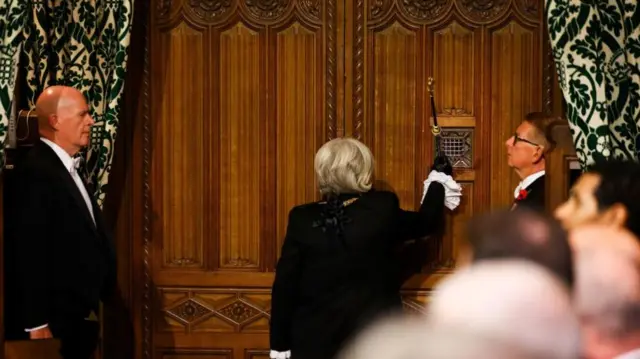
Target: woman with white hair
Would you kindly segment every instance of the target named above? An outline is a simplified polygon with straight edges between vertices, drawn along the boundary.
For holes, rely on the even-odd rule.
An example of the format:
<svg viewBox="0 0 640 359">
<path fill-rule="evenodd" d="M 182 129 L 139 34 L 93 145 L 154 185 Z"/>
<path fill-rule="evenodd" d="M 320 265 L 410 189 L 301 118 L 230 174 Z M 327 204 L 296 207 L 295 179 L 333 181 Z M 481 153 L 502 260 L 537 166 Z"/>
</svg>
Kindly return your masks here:
<svg viewBox="0 0 640 359">
<path fill-rule="evenodd" d="M 374 162 L 371 152 L 364 144 L 352 138 L 339 138 L 328 142 L 316 153 L 315 169 L 323 201 L 296 206 L 289 213 L 288 226 L 276 272 L 272 293 L 271 332 L 271 358 L 316 359 L 333 359 L 343 345 L 365 326 L 382 315 L 402 309 L 399 291 L 402 284 L 402 268 L 394 254 L 398 247 L 410 240 L 441 234 L 445 222 L 444 207 L 454 208 L 459 204 L 460 186 L 451 178 L 451 166 L 445 157 L 438 157 L 431 172 L 424 185 L 423 202 L 418 212 L 403 211 L 400 207 L 397 195 L 391 192 L 372 190 Z"/>
</svg>

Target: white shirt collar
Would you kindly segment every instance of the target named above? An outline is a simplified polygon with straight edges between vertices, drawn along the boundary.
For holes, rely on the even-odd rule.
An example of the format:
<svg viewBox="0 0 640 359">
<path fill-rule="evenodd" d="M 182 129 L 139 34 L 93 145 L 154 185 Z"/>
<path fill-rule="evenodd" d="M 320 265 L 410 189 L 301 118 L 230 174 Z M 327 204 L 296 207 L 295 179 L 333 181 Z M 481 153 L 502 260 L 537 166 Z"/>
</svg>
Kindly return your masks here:
<svg viewBox="0 0 640 359">
<path fill-rule="evenodd" d="M 530 175 L 523 179 L 520 183 L 516 188 L 514 192 L 514 198 L 518 197 L 520 191 L 527 188 L 535 181 L 541 177 L 545 175 L 545 170 L 544 170 L 537 172 Z"/>
<path fill-rule="evenodd" d="M 636 359 L 640 358 L 640 348 L 638 348 L 619 355 L 614 358 L 615 359 Z"/>
<path fill-rule="evenodd" d="M 71 172 L 75 171 L 77 165 L 77 161 L 73 158 L 64 150 L 60 146 L 49 140 L 45 138 L 41 137 L 40 140 L 46 144 L 53 149 L 53 150 L 60 159 L 65 167 Z"/>
</svg>

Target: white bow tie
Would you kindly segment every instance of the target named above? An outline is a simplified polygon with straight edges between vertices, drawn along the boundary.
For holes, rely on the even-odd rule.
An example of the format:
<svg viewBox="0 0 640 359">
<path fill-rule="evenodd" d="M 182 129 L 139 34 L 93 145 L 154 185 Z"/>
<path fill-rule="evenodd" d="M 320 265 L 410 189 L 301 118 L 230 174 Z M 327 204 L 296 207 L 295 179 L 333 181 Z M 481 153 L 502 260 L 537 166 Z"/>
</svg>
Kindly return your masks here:
<svg viewBox="0 0 640 359">
<path fill-rule="evenodd" d="M 70 169 L 68 170 L 72 173 L 77 173 L 77 171 L 81 164 L 83 160 L 81 157 L 75 157 L 77 158 L 72 158 L 72 165 Z"/>
</svg>

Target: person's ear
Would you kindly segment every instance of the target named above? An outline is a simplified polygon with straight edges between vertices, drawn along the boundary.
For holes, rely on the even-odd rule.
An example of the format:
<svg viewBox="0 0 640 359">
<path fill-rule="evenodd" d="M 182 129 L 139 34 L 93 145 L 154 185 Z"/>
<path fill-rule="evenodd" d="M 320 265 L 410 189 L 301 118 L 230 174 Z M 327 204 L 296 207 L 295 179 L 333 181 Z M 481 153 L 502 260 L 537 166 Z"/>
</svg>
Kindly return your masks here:
<svg viewBox="0 0 640 359">
<path fill-rule="evenodd" d="M 544 156 L 544 147 L 542 146 L 539 146 L 535 147 L 533 155 L 533 163 L 537 163 L 541 161 L 541 160 Z"/>
<path fill-rule="evenodd" d="M 619 203 L 615 203 L 610 207 L 606 210 L 602 212 L 600 222 L 605 224 L 620 228 L 625 227 L 628 216 L 628 214 L 625 206 Z"/>
<path fill-rule="evenodd" d="M 53 114 L 49 116 L 48 117 L 48 123 L 51 129 L 58 130 L 60 123 L 59 118 L 57 115 Z"/>
</svg>

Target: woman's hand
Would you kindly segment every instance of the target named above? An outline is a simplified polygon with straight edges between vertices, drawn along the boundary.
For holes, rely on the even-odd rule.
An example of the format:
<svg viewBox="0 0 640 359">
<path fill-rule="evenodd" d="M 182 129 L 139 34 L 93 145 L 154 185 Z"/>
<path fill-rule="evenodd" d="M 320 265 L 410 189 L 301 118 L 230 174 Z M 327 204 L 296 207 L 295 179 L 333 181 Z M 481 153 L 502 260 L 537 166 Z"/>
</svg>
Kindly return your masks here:
<svg viewBox="0 0 640 359">
<path fill-rule="evenodd" d="M 443 154 L 441 154 L 435 158 L 432 166 L 432 170 L 443 173 L 447 175 L 452 176 L 452 167 L 450 162 L 447 156 Z"/>
</svg>

